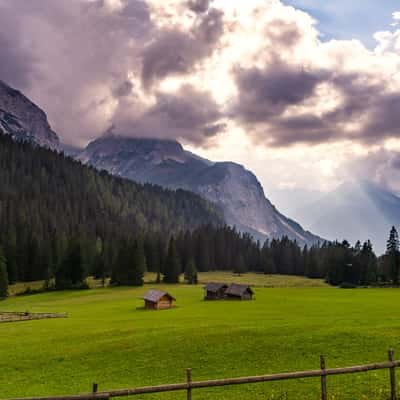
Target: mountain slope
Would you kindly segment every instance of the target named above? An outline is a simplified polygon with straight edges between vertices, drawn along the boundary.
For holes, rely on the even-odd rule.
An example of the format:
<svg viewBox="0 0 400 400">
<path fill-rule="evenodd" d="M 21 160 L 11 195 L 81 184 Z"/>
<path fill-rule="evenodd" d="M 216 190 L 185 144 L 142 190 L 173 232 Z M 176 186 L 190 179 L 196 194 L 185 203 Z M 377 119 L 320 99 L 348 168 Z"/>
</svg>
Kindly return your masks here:
<svg viewBox="0 0 400 400">
<path fill-rule="evenodd" d="M 353 243 L 357 240 L 365 240 L 370 239 L 378 253 L 384 253 L 386 242 L 391 226 L 400 226 L 400 198 L 381 187 L 368 181 L 353 181 L 342 184 L 334 191 L 323 196 L 318 200 L 299 210 L 294 214 L 299 218 L 311 229 L 330 239 L 346 239 Z"/>
<path fill-rule="evenodd" d="M 228 224 L 237 226 L 241 230 L 250 233 L 260 239 L 279 237 L 286 235 L 302 244 L 308 244 L 321 240 L 309 232 L 304 231 L 300 225 L 280 214 L 265 196 L 261 185 L 253 174 L 242 166 L 231 162 L 221 162 L 213 163 L 184 150 L 178 142 L 169 140 L 145 139 L 138 139 L 109 135 L 98 139 L 90 143 L 84 151 L 78 156 L 78 160 L 93 166 L 98 169 L 103 169 L 113 174 L 140 182 L 149 182 L 171 188 L 183 188 L 194 192 L 218 205 L 224 212 L 225 219 Z"/>
<path fill-rule="evenodd" d="M 49 124 L 45 113 L 20 92 L 10 87 L 0 80 L 0 133 L 11 135 L 14 139 L 23 140 L 27 140 L 35 144 L 53 149 L 59 149 L 60 144 L 58 136 L 51 128 Z"/>
<path fill-rule="evenodd" d="M 104 172 L 100 172 L 62 155 L 44 148 L 33 147 L 28 143 L 16 142 L 6 135 L 0 135 L 0 203 L 4 209 L 20 207 L 28 219 L 48 213 L 56 224 L 67 220 L 66 231 L 72 230 L 79 225 L 92 224 L 91 216 L 103 225 L 113 225 L 116 230 L 124 229 L 128 230 L 140 229 L 166 232 L 172 232 L 182 229 L 189 229 L 202 224 L 213 223 L 222 224 L 223 220 L 215 206 L 193 193 L 183 190 L 173 191 L 149 184 L 141 184 L 116 177 Z"/>
</svg>

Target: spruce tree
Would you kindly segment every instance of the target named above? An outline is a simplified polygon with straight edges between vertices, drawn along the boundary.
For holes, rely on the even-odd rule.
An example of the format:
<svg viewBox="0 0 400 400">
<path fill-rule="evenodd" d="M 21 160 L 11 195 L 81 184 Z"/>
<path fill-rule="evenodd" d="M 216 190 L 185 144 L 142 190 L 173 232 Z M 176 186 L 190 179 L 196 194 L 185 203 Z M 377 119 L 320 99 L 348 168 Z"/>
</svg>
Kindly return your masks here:
<svg viewBox="0 0 400 400">
<path fill-rule="evenodd" d="M 234 273 L 238 274 L 240 276 L 247 271 L 243 255 L 241 254 L 239 254 L 239 255 L 236 259 L 234 270 Z"/>
<path fill-rule="evenodd" d="M 7 260 L 7 266 L 8 280 L 10 284 L 15 283 L 18 278 L 17 255 L 17 246 L 16 231 L 14 227 L 11 227 L 8 237 L 7 243 L 5 248 L 5 252 Z"/>
<path fill-rule="evenodd" d="M 174 237 L 171 237 L 168 248 L 168 252 L 164 268 L 164 274 L 163 281 L 166 283 L 179 283 L 179 278 L 181 271 L 181 262 L 177 251 Z"/>
<path fill-rule="evenodd" d="M 132 263 L 132 269 L 131 278 L 129 284 L 136 286 L 142 286 L 144 283 L 144 274 L 146 271 L 146 259 L 142 240 L 139 239 L 134 242 L 133 246 Z"/>
<path fill-rule="evenodd" d="M 1 247 L 0 248 L 0 299 L 3 298 L 7 297 L 8 293 L 8 276 L 7 272 L 6 259 L 3 251 Z"/>
<path fill-rule="evenodd" d="M 111 277 L 111 284 L 120 285 L 129 285 L 129 270 L 131 266 L 131 252 L 129 247 L 129 243 L 126 241 L 122 241 L 119 246 L 119 247 L 115 263 L 114 264 Z"/>
<path fill-rule="evenodd" d="M 85 271 L 82 250 L 81 244 L 79 239 L 73 239 L 70 244 L 65 261 L 68 265 L 68 270 L 69 268 L 71 282 L 74 286 L 82 284 L 85 278 Z"/>
<path fill-rule="evenodd" d="M 78 238 L 73 238 L 68 244 L 67 250 L 63 260 L 61 263 L 61 267 L 56 271 L 55 278 L 55 283 L 56 289 L 61 290 L 67 289 L 69 288 L 82 286 L 84 282 L 85 276 L 85 271 L 83 257 L 80 242 Z"/>
<path fill-rule="evenodd" d="M 388 241 L 387 242 L 387 248 L 386 255 L 387 261 L 389 265 L 389 269 L 392 282 L 394 285 L 398 285 L 399 281 L 399 238 L 398 233 L 395 227 L 393 226 L 390 232 Z"/>
<path fill-rule="evenodd" d="M 185 276 L 185 281 L 189 284 L 197 284 L 198 282 L 198 277 L 197 270 L 194 259 L 192 257 L 187 263 L 184 276 Z"/>
</svg>

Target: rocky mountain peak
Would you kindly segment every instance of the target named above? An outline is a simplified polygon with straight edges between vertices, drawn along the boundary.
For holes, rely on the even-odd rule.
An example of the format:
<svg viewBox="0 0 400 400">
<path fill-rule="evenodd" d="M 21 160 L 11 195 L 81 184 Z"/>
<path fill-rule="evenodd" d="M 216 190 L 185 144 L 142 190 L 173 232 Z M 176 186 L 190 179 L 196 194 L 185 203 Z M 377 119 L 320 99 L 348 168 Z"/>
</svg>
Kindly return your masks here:
<svg viewBox="0 0 400 400">
<path fill-rule="evenodd" d="M 112 134 L 107 134 L 89 143 L 86 149 L 77 157 L 83 162 L 89 162 L 88 157 L 93 158 L 93 157 L 101 159 L 108 158 L 120 157 L 124 158 L 143 157 L 148 161 L 154 164 L 158 164 L 166 160 L 173 160 L 177 162 L 186 162 L 188 157 L 181 144 L 173 140 L 164 140 L 148 138 L 133 138 Z"/>
<path fill-rule="evenodd" d="M 60 148 L 60 144 L 58 136 L 51 128 L 48 122 L 46 114 L 37 106 L 19 91 L 10 87 L 0 80 L 0 133 L 8 134 L 19 140 L 28 140 L 38 145 L 58 150 Z"/>
<path fill-rule="evenodd" d="M 254 174 L 246 169 L 241 165 L 230 161 L 222 162 L 211 162 L 186 151 L 178 142 L 174 141 L 155 139 L 135 139 L 109 135 L 91 142 L 87 147 L 78 157 L 82 161 L 100 169 L 104 169 L 113 174 L 137 181 L 151 183 L 174 189 L 180 188 L 192 191 L 211 201 L 219 206 L 224 212 L 225 219 L 227 223 L 262 240 L 286 235 L 302 244 L 315 243 L 321 239 L 303 230 L 300 225 L 280 214 L 265 196 L 262 186 Z"/>
</svg>

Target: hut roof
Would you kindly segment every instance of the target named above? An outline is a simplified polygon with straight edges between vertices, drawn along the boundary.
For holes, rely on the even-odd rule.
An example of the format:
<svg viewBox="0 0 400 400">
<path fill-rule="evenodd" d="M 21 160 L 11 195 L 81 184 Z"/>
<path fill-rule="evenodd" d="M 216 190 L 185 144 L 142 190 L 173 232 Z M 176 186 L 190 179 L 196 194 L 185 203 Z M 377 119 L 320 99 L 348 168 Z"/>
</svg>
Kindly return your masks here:
<svg viewBox="0 0 400 400">
<path fill-rule="evenodd" d="M 168 293 L 163 291 L 153 289 L 149 289 L 143 297 L 143 299 L 154 303 L 159 301 L 163 296 L 167 296 L 170 300 L 174 300 L 175 301 L 176 299 Z"/>
<path fill-rule="evenodd" d="M 253 291 L 249 285 L 239 284 L 231 284 L 226 291 L 226 294 L 229 295 L 237 296 L 241 296 L 247 291 L 249 291 L 252 295 L 253 293 Z"/>
<path fill-rule="evenodd" d="M 218 283 L 212 282 L 207 284 L 206 285 L 204 288 L 206 291 L 215 292 L 216 292 L 225 287 L 226 288 L 229 286 L 223 283 Z"/>
</svg>

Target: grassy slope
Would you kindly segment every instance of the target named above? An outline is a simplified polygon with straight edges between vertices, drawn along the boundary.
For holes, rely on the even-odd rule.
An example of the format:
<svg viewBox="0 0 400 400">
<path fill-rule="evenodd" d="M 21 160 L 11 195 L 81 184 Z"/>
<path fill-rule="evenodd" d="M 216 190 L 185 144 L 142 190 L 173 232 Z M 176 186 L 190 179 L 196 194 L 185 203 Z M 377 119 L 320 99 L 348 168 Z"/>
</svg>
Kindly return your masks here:
<svg viewBox="0 0 400 400">
<path fill-rule="evenodd" d="M 248 302 L 203 302 L 201 287 L 182 286 L 165 286 L 178 298 L 178 308 L 156 312 L 136 310 L 142 303 L 138 298 L 147 288 L 94 289 L 82 292 L 49 293 L 40 295 L 10 298 L 0 304 L 2 310 L 57 311 L 68 311 L 70 318 L 5 324 L 0 325 L 0 397 L 75 393 L 88 391 L 92 382 L 98 382 L 101 390 L 155 384 L 180 382 L 185 379 L 185 367 L 192 367 L 194 379 L 207 379 L 318 368 L 319 354 L 325 353 L 329 367 L 350 365 L 385 360 L 388 347 L 399 348 L 400 326 L 399 289 L 373 289 L 345 290 L 329 288 L 255 288 L 256 300 Z M 261 384 L 213 389 L 194 393 L 194 399 L 253 399 L 318 399 L 319 383 L 318 379 L 276 384 Z M 384 398 L 380 390 L 388 388 L 388 371 L 351 376 L 328 378 L 328 391 L 339 399 Z M 182 392 L 142 398 L 185 399 Z M 289 397 L 279 397 L 287 392 Z M 245 282 L 251 276 L 243 276 Z"/>
</svg>

